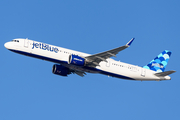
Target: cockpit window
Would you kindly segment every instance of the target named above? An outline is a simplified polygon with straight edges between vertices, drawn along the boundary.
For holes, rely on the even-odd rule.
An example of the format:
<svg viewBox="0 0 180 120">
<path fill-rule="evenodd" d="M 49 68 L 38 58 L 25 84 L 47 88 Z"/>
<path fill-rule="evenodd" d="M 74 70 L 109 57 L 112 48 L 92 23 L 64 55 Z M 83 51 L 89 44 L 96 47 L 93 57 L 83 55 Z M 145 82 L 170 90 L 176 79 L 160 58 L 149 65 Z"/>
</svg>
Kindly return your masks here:
<svg viewBox="0 0 180 120">
<path fill-rule="evenodd" d="M 19 40 L 12 40 L 12 42 L 19 42 Z"/>
</svg>

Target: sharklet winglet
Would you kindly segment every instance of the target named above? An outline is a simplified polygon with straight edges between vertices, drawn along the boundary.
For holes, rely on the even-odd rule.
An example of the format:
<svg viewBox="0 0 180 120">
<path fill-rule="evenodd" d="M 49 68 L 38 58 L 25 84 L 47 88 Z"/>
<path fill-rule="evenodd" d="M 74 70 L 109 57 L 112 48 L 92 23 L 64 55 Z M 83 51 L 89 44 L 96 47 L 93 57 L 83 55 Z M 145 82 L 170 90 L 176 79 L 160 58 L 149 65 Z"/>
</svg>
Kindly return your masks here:
<svg viewBox="0 0 180 120">
<path fill-rule="evenodd" d="M 135 38 L 133 38 L 125 45 L 130 46 L 131 45 Z"/>
</svg>

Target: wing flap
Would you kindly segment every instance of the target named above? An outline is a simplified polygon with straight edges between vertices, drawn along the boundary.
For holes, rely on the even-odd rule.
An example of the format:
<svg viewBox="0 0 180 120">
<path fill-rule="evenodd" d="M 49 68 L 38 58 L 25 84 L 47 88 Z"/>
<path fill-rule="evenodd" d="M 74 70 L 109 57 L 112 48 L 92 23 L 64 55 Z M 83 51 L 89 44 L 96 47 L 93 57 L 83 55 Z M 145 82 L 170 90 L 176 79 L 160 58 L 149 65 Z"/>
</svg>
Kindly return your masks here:
<svg viewBox="0 0 180 120">
<path fill-rule="evenodd" d="M 84 77 L 85 74 L 86 76 L 86 73 L 84 72 L 79 71 L 75 71 L 73 72 L 82 77 Z"/>
</svg>

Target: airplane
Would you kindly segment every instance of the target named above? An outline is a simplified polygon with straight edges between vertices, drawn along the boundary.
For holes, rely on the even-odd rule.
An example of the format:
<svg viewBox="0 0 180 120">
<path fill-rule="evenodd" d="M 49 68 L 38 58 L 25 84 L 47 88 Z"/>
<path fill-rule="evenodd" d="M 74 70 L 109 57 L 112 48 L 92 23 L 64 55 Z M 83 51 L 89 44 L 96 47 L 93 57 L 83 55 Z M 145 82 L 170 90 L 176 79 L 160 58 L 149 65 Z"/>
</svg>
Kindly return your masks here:
<svg viewBox="0 0 180 120">
<path fill-rule="evenodd" d="M 171 80 L 171 76 L 167 76 L 175 72 L 174 70 L 166 71 L 165 70 L 166 67 L 169 59 L 172 52 L 168 50 L 165 50 L 149 63 L 146 65 L 142 67 L 114 60 L 110 57 L 116 57 L 117 54 L 121 51 L 127 48 L 131 45 L 135 38 L 132 38 L 128 43 L 123 46 L 103 52 L 91 55 L 86 53 L 76 51 L 48 44 L 31 40 L 27 38 L 26 39 L 20 38 L 16 38 L 18 39 L 13 39 L 13 40 L 4 44 L 5 48 L 13 52 L 32 57 L 48 61 L 53 62 L 55 63 L 52 68 L 52 73 L 62 76 L 67 76 L 71 74 L 76 74 L 82 77 L 88 73 L 97 73 L 105 75 L 122 79 L 132 80 L 147 81 L 154 81 Z"/>
</svg>

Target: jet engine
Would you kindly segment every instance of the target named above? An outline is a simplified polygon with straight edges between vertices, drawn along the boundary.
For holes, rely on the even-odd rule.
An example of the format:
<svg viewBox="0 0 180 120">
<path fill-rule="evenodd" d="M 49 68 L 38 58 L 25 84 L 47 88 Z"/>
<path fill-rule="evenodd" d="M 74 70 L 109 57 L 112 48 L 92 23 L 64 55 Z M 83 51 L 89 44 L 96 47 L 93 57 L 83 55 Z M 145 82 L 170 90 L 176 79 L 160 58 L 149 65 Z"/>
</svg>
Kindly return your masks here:
<svg viewBox="0 0 180 120">
<path fill-rule="evenodd" d="M 52 69 L 52 73 L 56 74 L 57 75 L 66 76 L 72 73 L 70 71 L 68 68 L 58 64 L 54 64 Z"/>
<path fill-rule="evenodd" d="M 86 61 L 84 60 L 86 59 L 76 55 L 70 55 L 69 58 L 68 64 L 71 64 L 81 66 L 85 66 Z"/>
</svg>

